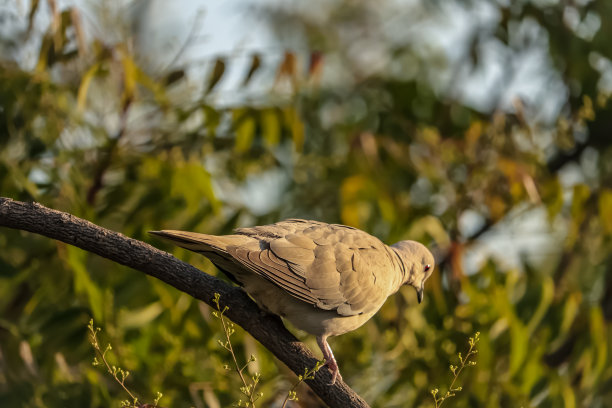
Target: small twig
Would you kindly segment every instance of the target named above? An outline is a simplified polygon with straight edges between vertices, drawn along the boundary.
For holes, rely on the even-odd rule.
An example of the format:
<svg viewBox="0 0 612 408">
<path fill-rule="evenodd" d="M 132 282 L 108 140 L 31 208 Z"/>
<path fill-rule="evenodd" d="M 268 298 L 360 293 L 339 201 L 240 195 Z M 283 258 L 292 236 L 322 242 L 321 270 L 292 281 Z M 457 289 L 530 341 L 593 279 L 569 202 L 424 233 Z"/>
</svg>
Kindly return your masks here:
<svg viewBox="0 0 612 408">
<path fill-rule="evenodd" d="M 119 367 L 109 364 L 106 358 L 106 355 L 108 351 L 112 350 L 112 346 L 108 343 L 103 352 L 96 335 L 101 331 L 101 327 L 96 327 L 95 328 L 93 318 L 89 322 L 88 326 L 90 337 L 90 343 L 101 360 L 98 360 L 98 357 L 94 357 L 93 364 L 95 366 L 103 365 L 115 380 L 125 391 L 131 397 L 131 403 L 128 399 L 121 402 L 122 407 L 140 408 L 143 407 L 158 407 L 158 403 L 164 394 L 158 391 L 153 405 L 147 404 L 138 404 L 138 398 L 126 387 L 125 382 L 126 378 L 129 376 L 130 372 L 126 371 Z"/>
<path fill-rule="evenodd" d="M 478 352 L 475 348 L 480 339 L 479 338 L 480 333 L 476 332 L 474 336 L 469 338 L 469 347 L 467 355 L 463 358 L 462 353 L 458 353 L 458 357 L 460 361 L 460 366 L 450 365 L 450 370 L 453 375 L 453 379 L 448 390 L 445 394 L 438 397 L 439 390 L 436 388 L 430 391 L 434 400 L 435 408 L 440 408 L 446 399 L 456 396 L 456 392 L 462 391 L 462 386 L 456 387 L 454 386 L 460 374 L 466 366 L 476 366 L 476 361 L 469 361 L 471 357 L 476 355 Z"/>
<path fill-rule="evenodd" d="M 288 392 L 288 393 L 284 400 L 281 408 L 286 408 L 286 404 L 290 401 L 299 401 L 295 390 L 303 381 L 307 380 L 311 380 L 315 378 L 315 373 L 319 371 L 325 364 L 325 359 L 317 362 L 315 366 L 311 369 L 305 369 L 304 374 L 302 375 L 298 375 L 298 380 Z"/>
<path fill-rule="evenodd" d="M 224 341 L 218 340 L 219 345 L 231 353 L 234 365 L 234 369 L 238 374 L 243 385 L 240 389 L 243 394 L 249 399 L 245 403 L 241 400 L 238 401 L 237 406 L 240 407 L 244 406 L 250 408 L 256 408 L 255 403 L 258 399 L 262 397 L 264 393 L 255 394 L 255 389 L 260 379 L 260 374 L 256 373 L 252 378 L 252 382 L 249 384 L 245 378 L 243 372 L 247 367 L 248 365 L 256 360 L 255 356 L 251 355 L 248 361 L 241 367 L 239 364 L 230 339 L 231 335 L 235 332 L 233 323 L 229 322 L 224 316 L 224 313 L 230 308 L 226 305 L 222 310 L 219 303 L 220 295 L 219 293 L 215 293 L 212 301 L 216 305 L 217 311 L 213 312 L 213 315 L 221 320 L 226 340 Z M 224 365 L 226 369 L 230 369 L 228 365 Z"/>
<path fill-rule="evenodd" d="M 138 402 L 138 398 L 125 386 L 125 379 L 129 376 L 129 372 L 115 366 L 111 366 L 108 362 L 105 356 L 108 351 L 112 350 L 112 346 L 108 343 L 103 352 L 100 346 L 97 337 L 97 333 L 102 329 L 98 327 L 94 327 L 94 322 L 92 318 L 88 325 L 90 337 L 90 341 L 95 351 L 101 359 L 101 363 L 96 356 L 93 362 L 93 366 L 104 365 L 107 370 L 121 387 L 128 393 L 133 402 L 133 406 L 137 406 Z M 121 379 L 118 377 L 121 376 Z"/>
</svg>

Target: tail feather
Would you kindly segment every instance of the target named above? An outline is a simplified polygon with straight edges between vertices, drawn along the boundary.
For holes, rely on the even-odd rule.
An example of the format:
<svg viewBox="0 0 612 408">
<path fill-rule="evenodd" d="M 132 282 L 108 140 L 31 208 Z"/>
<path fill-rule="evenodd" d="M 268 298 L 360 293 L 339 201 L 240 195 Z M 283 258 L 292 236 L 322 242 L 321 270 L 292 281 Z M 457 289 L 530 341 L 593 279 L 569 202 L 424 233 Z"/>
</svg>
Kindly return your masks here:
<svg viewBox="0 0 612 408">
<path fill-rule="evenodd" d="M 240 264 L 234 261 L 232 255 L 228 253 L 227 247 L 233 245 L 240 245 L 253 239 L 245 236 L 232 235 L 228 236 L 218 236 L 185 231 L 171 230 L 163 230 L 161 231 L 148 231 L 149 234 L 168 240 L 181 247 L 201 254 L 205 256 L 220 270 L 236 283 L 242 285 L 235 275 L 240 275 Z"/>
<path fill-rule="evenodd" d="M 224 242 L 224 237 L 197 233 L 185 231 L 171 230 L 163 230 L 161 231 L 148 231 L 149 234 L 171 241 L 175 244 L 186 249 L 196 252 L 218 252 L 218 251 L 227 252 L 226 250 L 228 243 Z"/>
</svg>

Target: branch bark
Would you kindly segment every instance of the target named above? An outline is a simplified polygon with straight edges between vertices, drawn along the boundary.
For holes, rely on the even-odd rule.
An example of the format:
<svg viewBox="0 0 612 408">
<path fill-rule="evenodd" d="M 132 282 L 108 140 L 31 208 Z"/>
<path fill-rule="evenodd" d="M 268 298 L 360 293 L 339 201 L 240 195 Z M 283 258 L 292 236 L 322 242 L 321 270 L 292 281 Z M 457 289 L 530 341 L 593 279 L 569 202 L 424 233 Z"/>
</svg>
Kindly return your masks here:
<svg viewBox="0 0 612 408">
<path fill-rule="evenodd" d="M 143 242 L 129 238 L 119 233 L 106 229 L 67 213 L 49 209 L 37 203 L 27 203 L 0 197 L 0 226 L 32 232 L 67 243 L 137 270 L 156 278 L 212 306 L 213 293 L 219 293 L 222 306 L 229 306 L 226 316 L 248 332 L 294 372 L 299 375 L 316 364 L 317 360 L 312 352 L 286 329 L 279 318 L 265 313 L 240 289 L 211 276 L 163 251 L 157 249 Z M 312 390 L 327 404 L 332 408 L 361 407 L 369 407 L 366 402 L 341 380 L 336 381 L 335 385 L 330 386 L 331 376 L 328 370 L 322 369 L 316 375 L 315 379 L 307 381 Z"/>
</svg>

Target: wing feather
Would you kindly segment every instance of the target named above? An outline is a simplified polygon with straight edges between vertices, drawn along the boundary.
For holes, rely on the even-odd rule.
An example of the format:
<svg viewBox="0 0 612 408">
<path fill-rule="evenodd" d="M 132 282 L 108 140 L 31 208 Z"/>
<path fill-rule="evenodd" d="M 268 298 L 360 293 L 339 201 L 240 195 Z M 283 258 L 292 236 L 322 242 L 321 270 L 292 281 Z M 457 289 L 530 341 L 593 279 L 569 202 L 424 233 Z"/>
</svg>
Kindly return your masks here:
<svg viewBox="0 0 612 408">
<path fill-rule="evenodd" d="M 348 316 L 369 312 L 380 307 L 390 292 L 391 275 L 397 272 L 387 247 L 378 239 L 362 231 L 346 226 L 293 219 L 269 225 L 238 229 L 235 235 L 219 237 L 207 235 L 173 231 L 176 243 L 189 249 L 206 254 L 212 252 L 221 253 L 223 257 L 231 256 L 238 267 L 261 276 L 296 298 L 324 310 L 335 310 L 339 315 Z"/>
</svg>

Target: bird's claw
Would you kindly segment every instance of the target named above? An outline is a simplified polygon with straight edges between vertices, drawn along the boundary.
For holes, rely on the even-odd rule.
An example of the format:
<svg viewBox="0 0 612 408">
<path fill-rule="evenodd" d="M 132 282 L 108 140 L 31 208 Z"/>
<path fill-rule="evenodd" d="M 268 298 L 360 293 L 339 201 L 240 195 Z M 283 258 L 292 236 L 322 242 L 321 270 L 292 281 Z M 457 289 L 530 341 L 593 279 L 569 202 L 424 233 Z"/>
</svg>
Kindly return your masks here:
<svg viewBox="0 0 612 408">
<path fill-rule="evenodd" d="M 337 379 L 338 379 L 342 380 L 342 377 L 339 372 L 339 368 L 335 360 L 336 359 L 332 359 L 328 361 L 327 361 L 325 365 L 327 366 L 330 371 L 332 375 L 332 379 L 330 383 L 330 385 L 334 385 Z"/>
</svg>

